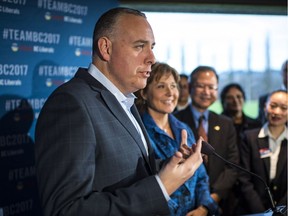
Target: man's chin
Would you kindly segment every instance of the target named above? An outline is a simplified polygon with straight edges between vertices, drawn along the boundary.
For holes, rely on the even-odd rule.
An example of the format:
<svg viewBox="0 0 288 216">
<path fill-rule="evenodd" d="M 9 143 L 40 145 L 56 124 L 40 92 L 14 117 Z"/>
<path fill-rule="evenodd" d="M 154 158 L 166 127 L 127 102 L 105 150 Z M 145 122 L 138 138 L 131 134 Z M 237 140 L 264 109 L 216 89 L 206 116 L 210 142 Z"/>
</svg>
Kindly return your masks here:
<svg viewBox="0 0 288 216">
<path fill-rule="evenodd" d="M 201 104 L 193 104 L 194 106 L 195 107 L 200 110 L 207 110 L 209 107 L 210 106 L 213 104 L 206 105 L 205 103 L 205 105 Z"/>
<path fill-rule="evenodd" d="M 144 89 L 146 87 L 147 83 L 146 81 L 144 82 L 140 84 L 139 83 L 138 89 L 141 90 L 139 89 Z"/>
</svg>

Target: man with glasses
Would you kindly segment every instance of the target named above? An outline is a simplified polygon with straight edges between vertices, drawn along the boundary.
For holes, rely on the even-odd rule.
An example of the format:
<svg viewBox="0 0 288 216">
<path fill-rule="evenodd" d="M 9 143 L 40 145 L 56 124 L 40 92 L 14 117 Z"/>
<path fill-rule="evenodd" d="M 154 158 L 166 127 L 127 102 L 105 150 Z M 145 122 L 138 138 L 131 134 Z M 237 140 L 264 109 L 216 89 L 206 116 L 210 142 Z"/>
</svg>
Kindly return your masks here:
<svg viewBox="0 0 288 216">
<path fill-rule="evenodd" d="M 190 92 L 192 103 L 185 109 L 175 113 L 175 115 L 179 120 L 188 124 L 193 131 L 196 137 L 201 136 L 213 146 L 218 154 L 227 160 L 237 164 L 239 163 L 239 154 L 236 142 L 236 132 L 231 120 L 223 115 L 219 115 L 207 109 L 217 100 L 218 90 L 218 84 L 219 78 L 214 68 L 207 66 L 200 66 L 193 70 L 190 76 Z M 237 170 L 233 169 L 227 165 L 222 160 L 212 155 L 208 158 L 206 155 L 204 159 L 210 181 L 210 185 L 211 195 L 214 200 L 219 203 L 219 205 L 222 209 L 224 215 L 230 215 L 229 209 L 226 209 L 232 204 L 228 202 L 228 198 L 237 179 Z"/>
</svg>

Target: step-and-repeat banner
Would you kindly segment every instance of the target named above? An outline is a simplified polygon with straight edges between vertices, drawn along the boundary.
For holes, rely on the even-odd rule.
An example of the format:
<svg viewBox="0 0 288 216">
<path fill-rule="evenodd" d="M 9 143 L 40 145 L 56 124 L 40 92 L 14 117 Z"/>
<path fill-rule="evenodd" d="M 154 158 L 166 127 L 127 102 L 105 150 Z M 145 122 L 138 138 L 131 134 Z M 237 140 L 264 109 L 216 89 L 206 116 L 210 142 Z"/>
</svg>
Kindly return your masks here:
<svg viewBox="0 0 288 216">
<path fill-rule="evenodd" d="M 34 156 L 34 136 L 35 124 L 40 111 L 47 98 L 55 88 L 73 77 L 78 67 L 87 67 L 91 61 L 91 53 L 93 28 L 100 14 L 110 8 L 118 6 L 118 0 L 0 0 L 0 216 L 20 215 L 35 216 L 41 216 L 35 177 Z"/>
</svg>

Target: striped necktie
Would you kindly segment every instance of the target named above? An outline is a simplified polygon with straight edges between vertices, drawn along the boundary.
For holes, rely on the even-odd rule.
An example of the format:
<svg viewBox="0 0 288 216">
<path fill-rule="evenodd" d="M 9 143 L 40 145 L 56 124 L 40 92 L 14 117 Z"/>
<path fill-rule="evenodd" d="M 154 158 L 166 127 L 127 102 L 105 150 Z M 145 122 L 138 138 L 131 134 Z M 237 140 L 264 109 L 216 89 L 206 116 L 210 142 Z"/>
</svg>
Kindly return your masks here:
<svg viewBox="0 0 288 216">
<path fill-rule="evenodd" d="M 207 142 L 208 142 L 208 138 L 205 130 L 203 124 L 205 119 L 204 115 L 201 115 L 198 120 L 198 134 L 199 138 L 200 136 Z M 203 155 L 203 160 L 206 167 L 208 163 L 208 157 L 207 155 Z"/>
<path fill-rule="evenodd" d="M 202 138 L 206 141 L 208 141 L 208 138 L 205 130 L 203 124 L 205 119 L 204 115 L 201 115 L 198 120 L 198 133 L 199 137 L 202 136 Z"/>
</svg>

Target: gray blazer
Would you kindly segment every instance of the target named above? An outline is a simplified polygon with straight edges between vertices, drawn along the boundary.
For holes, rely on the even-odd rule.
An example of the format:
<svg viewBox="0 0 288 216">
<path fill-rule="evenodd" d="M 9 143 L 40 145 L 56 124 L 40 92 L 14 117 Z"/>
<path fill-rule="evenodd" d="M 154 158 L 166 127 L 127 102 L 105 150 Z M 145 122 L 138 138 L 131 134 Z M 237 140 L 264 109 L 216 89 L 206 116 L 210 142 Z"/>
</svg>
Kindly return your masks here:
<svg viewBox="0 0 288 216">
<path fill-rule="evenodd" d="M 132 107 L 132 112 L 140 125 L 148 142 L 149 152 L 148 158 L 139 134 L 123 109 L 114 96 L 102 85 L 89 74 L 86 69 L 80 68 L 76 73 L 75 77 L 54 91 L 48 99 L 41 111 L 36 127 L 35 140 L 36 172 L 44 216 L 61 215 L 77 216 L 102 215 L 169 215 L 169 209 L 166 200 L 154 175 L 156 173 L 154 155 L 145 130 L 135 106 Z"/>
</svg>

